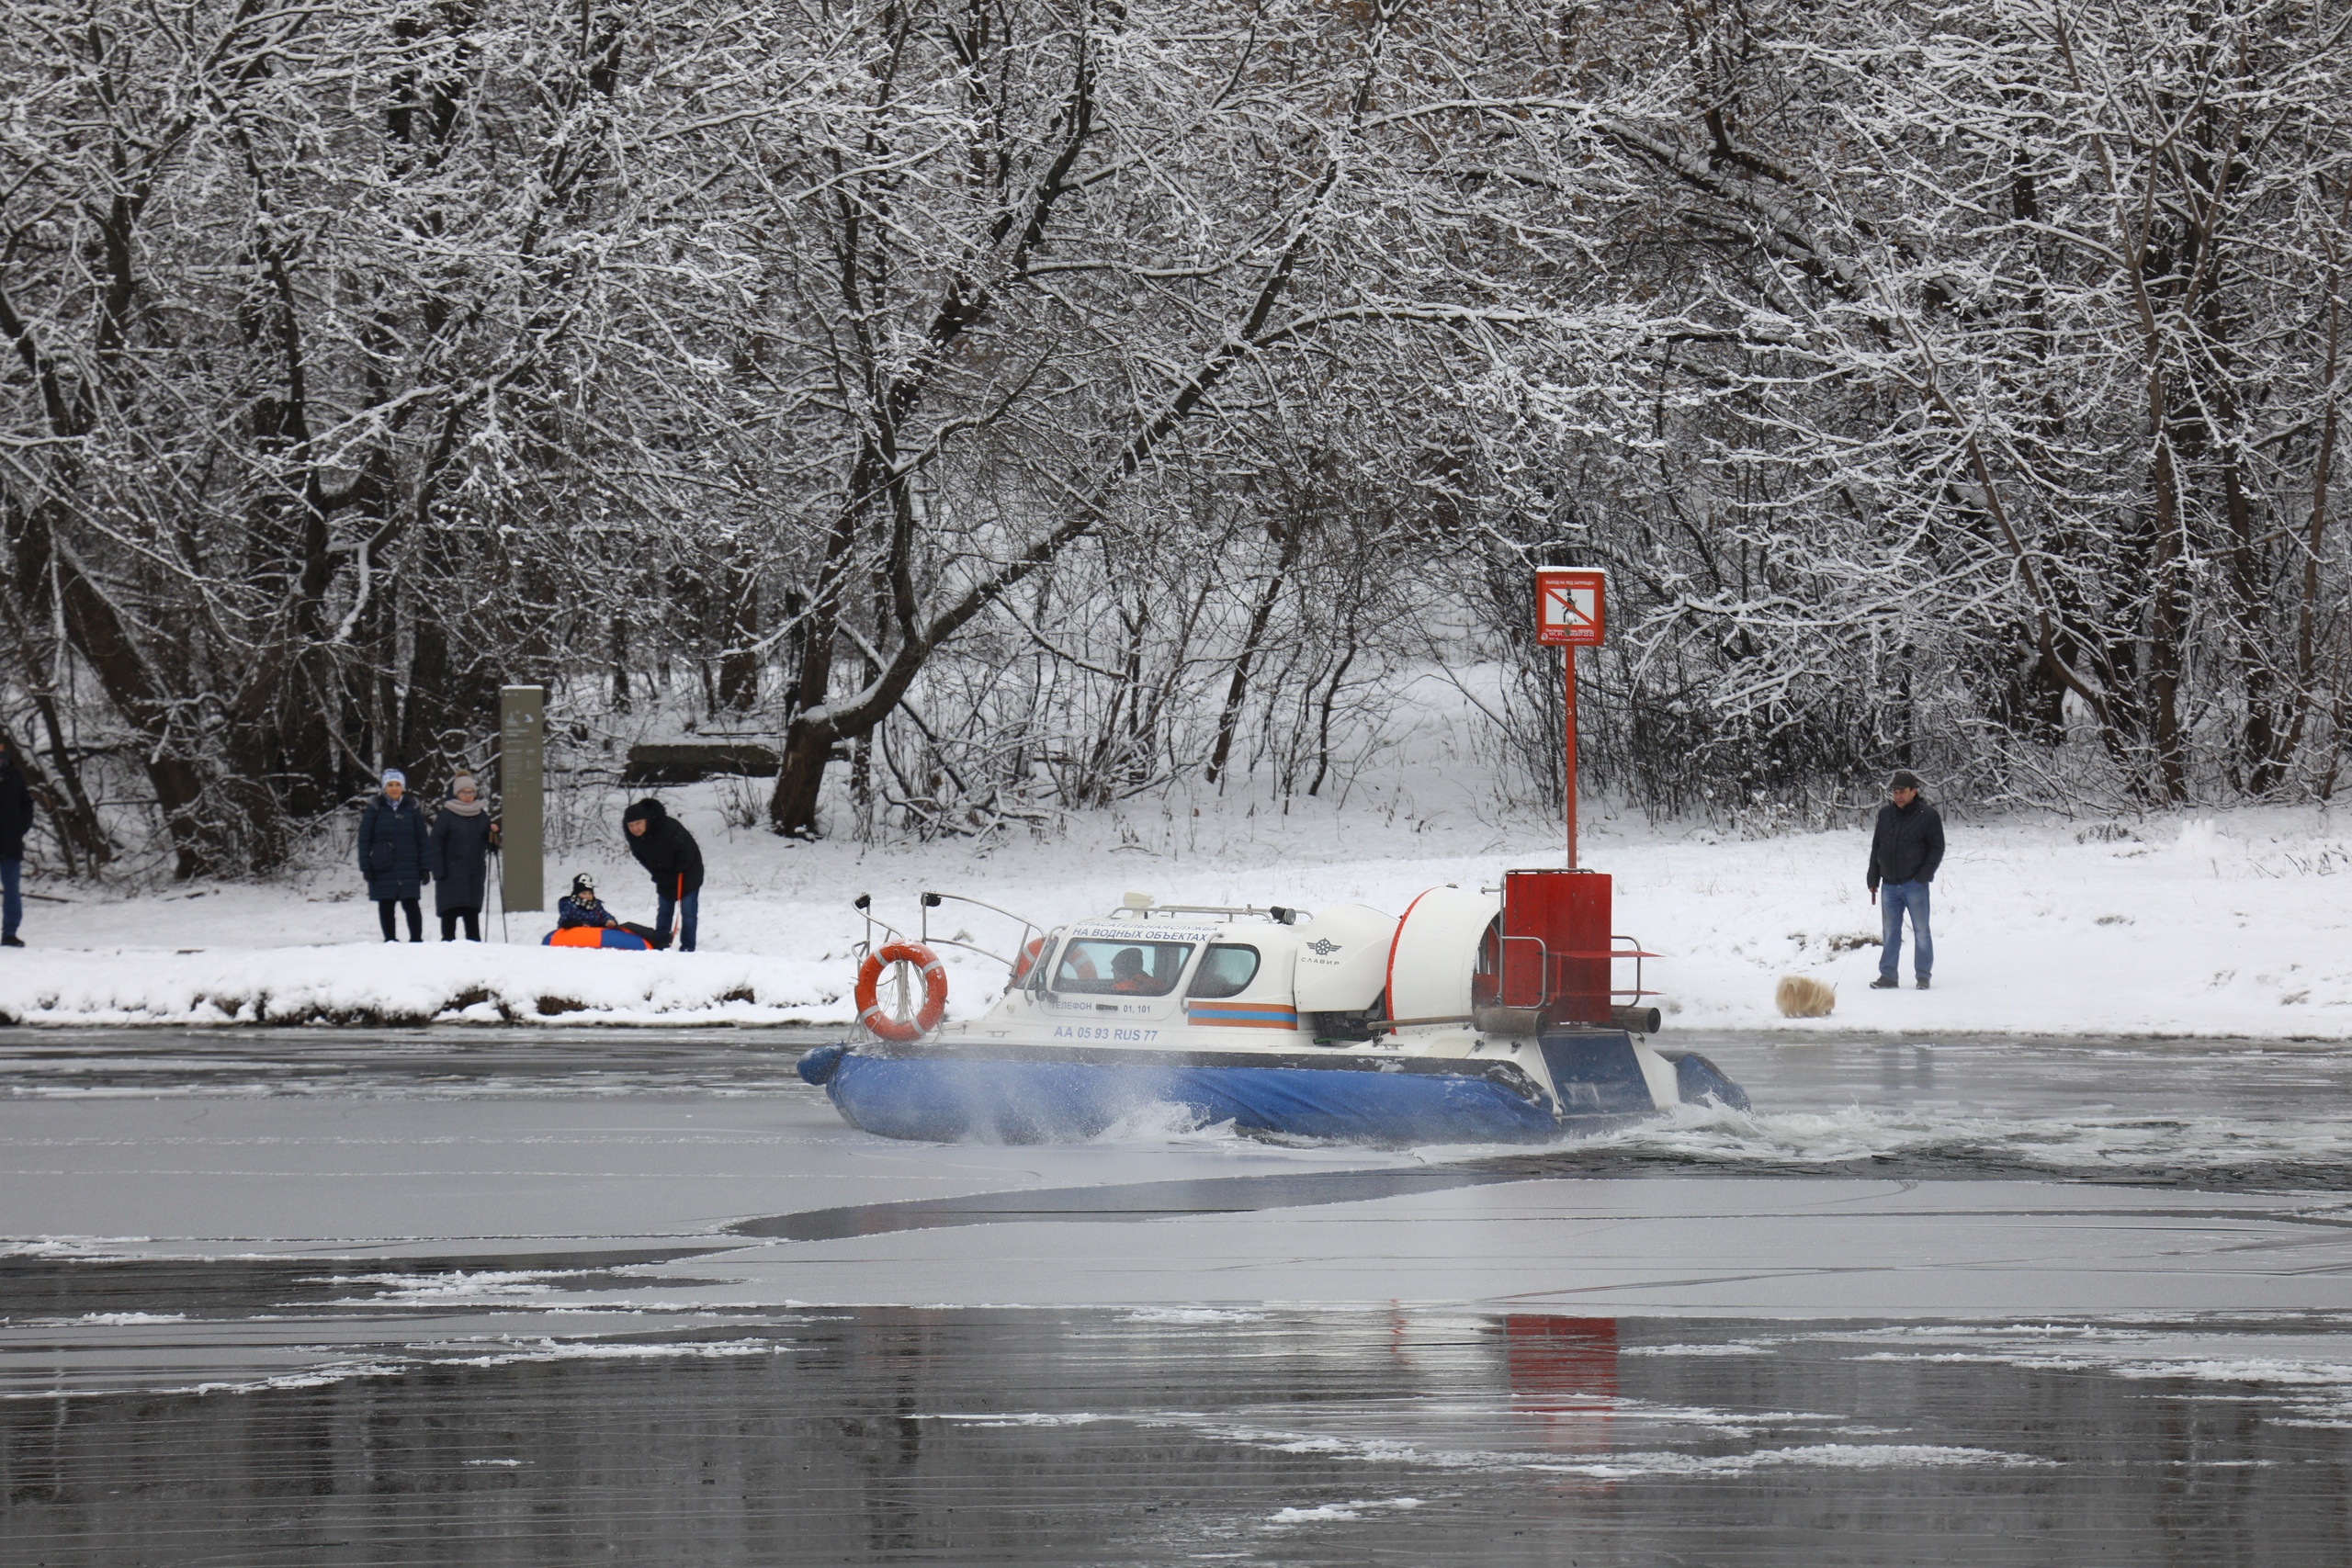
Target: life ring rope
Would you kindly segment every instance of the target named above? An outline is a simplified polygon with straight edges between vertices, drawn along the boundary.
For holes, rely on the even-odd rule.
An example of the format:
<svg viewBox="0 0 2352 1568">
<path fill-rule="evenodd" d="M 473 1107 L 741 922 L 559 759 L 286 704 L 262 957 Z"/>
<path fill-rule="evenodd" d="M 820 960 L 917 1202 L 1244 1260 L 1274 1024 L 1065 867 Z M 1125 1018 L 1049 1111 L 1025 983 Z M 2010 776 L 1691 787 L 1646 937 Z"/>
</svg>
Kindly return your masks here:
<svg viewBox="0 0 2352 1568">
<path fill-rule="evenodd" d="M 891 942 L 868 954 L 859 968 L 854 992 L 858 1023 L 880 1039 L 895 1043 L 910 1043 L 937 1028 L 944 1019 L 947 994 L 947 979 L 941 959 L 927 946 L 917 942 Z M 921 975 L 923 999 L 910 1016 L 898 1009 L 885 1009 L 879 1001 L 879 987 L 885 970 L 896 965 L 908 965 Z M 897 999 L 902 1009 L 906 1000 L 906 976 L 901 970 Z"/>
</svg>

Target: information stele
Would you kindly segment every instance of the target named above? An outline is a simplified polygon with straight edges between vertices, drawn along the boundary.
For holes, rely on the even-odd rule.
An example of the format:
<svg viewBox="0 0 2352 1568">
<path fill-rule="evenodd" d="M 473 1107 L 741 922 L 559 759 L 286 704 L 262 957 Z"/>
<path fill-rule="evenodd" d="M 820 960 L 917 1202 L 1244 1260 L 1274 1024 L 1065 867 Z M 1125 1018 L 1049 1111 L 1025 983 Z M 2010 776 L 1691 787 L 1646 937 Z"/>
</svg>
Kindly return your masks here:
<svg viewBox="0 0 2352 1568">
<path fill-rule="evenodd" d="M 545 909 L 544 848 L 545 805 L 544 782 L 546 691 L 538 686 L 505 686 L 501 689 L 501 748 L 499 784 L 501 796 L 502 885 L 503 908 L 510 910 L 541 910 Z"/>
<path fill-rule="evenodd" d="M 1540 644 L 1570 648 L 1600 646 L 1604 640 L 1607 572 L 1598 569 L 1541 568 L 1535 571 L 1537 639 Z"/>
</svg>

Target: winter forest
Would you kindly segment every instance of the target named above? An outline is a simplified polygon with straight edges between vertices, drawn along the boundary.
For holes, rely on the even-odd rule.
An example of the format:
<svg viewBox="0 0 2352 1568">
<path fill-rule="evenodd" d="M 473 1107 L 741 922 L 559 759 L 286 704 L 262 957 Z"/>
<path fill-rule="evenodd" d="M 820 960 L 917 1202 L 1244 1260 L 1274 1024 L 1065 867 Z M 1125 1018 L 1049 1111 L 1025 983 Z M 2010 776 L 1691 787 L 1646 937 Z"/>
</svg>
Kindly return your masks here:
<svg viewBox="0 0 2352 1568">
<path fill-rule="evenodd" d="M 570 744 L 662 714 L 777 748 L 760 816 L 785 835 L 961 834 L 1191 783 L 1270 800 L 1333 793 L 1371 764 L 1406 681 L 1462 671 L 1529 803 L 1557 796 L 1560 660 L 1532 639 L 1531 566 L 1608 568 L 1611 642 L 1581 666 L 1587 784 L 1649 812 L 1767 820 L 1866 799 L 1893 763 L 1927 769 L 1950 799 L 2109 808 L 2330 795 L 2352 739 L 2352 558 L 2340 456 L 2352 208 L 2352 6 L 2265 0 L 2143 6 L 2086 0 L 1773 0 L 1593 6 L 1546 0 L 5 0 L 0 327 L 7 341 L 0 478 L 0 716 L 45 807 L 36 851 L 73 873 L 141 865 L 181 876 L 266 871 L 391 763 L 428 780 L 493 760 L 499 685 L 543 681 Z"/>
</svg>

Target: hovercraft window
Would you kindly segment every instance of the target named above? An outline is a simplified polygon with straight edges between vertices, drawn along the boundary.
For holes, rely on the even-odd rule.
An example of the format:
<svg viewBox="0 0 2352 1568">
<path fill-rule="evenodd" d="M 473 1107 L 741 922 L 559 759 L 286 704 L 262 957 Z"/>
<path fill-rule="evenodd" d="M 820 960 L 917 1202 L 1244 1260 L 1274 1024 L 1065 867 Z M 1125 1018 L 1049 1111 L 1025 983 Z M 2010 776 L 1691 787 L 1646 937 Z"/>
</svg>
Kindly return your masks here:
<svg viewBox="0 0 2352 1568">
<path fill-rule="evenodd" d="M 1064 948 L 1056 972 L 1053 988 L 1059 993 L 1157 997 L 1168 995 L 1174 987 L 1194 944 L 1186 942 L 1083 939 L 1071 941 Z"/>
<path fill-rule="evenodd" d="M 1189 997 L 1206 999 L 1232 998 L 1247 988 L 1260 967 L 1261 958 L 1256 947 L 1238 944 L 1211 944 L 1188 991 Z"/>
</svg>

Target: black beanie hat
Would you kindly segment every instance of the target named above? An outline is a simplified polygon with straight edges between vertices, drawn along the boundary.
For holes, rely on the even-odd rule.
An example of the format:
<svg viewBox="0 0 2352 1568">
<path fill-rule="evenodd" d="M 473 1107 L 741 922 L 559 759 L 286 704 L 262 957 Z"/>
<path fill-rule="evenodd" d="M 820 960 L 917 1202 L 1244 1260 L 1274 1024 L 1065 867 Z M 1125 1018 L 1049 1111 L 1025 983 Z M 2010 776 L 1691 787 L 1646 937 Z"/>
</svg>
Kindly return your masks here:
<svg viewBox="0 0 2352 1568">
<path fill-rule="evenodd" d="M 1890 791 L 1899 789 L 1908 789 L 1916 791 L 1922 787 L 1918 776 L 1910 770 L 1896 770 L 1891 777 L 1888 786 Z"/>
</svg>

